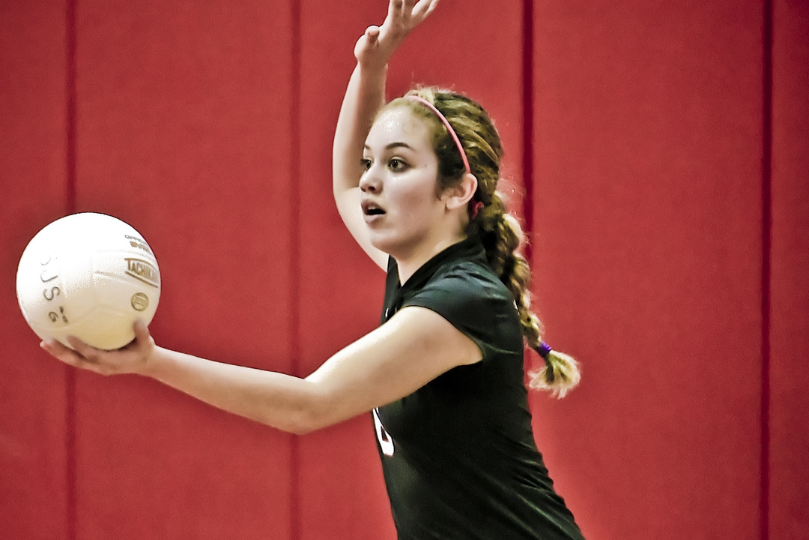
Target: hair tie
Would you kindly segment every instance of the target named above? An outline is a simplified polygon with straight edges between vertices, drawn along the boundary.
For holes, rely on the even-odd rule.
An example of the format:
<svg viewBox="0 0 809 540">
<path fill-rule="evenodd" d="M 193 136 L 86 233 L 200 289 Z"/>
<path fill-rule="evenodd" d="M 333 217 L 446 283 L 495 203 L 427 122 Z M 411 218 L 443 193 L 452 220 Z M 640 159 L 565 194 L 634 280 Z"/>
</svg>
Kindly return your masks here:
<svg viewBox="0 0 809 540">
<path fill-rule="evenodd" d="M 435 106 L 425 99 L 415 95 L 406 95 L 404 99 L 409 99 L 420 103 L 431 109 L 436 116 L 442 121 L 450 135 L 454 141 L 460 153 L 467 174 L 471 174 L 471 169 L 464 149 L 459 138 L 449 122 L 446 118 Z"/>
<path fill-rule="evenodd" d="M 543 341 L 541 341 L 539 345 L 535 347 L 535 351 L 547 362 L 549 353 L 553 350 L 548 344 Z"/>
</svg>

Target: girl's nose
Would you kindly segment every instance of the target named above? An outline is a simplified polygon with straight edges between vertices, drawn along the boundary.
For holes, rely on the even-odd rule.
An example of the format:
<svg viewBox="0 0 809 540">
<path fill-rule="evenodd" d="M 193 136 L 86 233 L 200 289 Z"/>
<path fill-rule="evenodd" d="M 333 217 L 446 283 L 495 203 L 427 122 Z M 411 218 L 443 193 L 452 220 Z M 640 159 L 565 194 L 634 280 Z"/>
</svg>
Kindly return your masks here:
<svg viewBox="0 0 809 540">
<path fill-rule="evenodd" d="M 373 165 L 371 168 L 365 171 L 360 180 L 359 186 L 362 192 L 378 193 L 381 188 L 381 181 L 375 171 Z"/>
</svg>

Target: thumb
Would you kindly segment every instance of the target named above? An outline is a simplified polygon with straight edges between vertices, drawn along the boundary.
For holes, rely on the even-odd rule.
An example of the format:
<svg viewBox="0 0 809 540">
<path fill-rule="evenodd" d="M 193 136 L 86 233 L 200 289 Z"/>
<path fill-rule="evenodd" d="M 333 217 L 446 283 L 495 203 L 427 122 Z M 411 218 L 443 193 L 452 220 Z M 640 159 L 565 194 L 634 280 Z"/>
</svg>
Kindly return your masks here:
<svg viewBox="0 0 809 540">
<path fill-rule="evenodd" d="M 140 342 L 141 341 L 148 340 L 150 336 L 147 325 L 143 321 L 139 319 L 134 323 L 133 327 L 135 334 L 136 340 Z"/>
<path fill-rule="evenodd" d="M 369 41 L 376 41 L 378 38 L 380 32 L 380 28 L 376 25 L 372 25 L 367 28 L 365 34 Z"/>
</svg>

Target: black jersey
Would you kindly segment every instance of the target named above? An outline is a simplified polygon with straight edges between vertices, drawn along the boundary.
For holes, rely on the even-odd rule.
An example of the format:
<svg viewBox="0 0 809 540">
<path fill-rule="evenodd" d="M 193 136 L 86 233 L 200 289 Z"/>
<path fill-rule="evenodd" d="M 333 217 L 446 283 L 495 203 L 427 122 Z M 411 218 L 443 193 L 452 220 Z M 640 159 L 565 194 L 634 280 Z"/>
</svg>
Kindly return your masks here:
<svg viewBox="0 0 809 540">
<path fill-rule="evenodd" d="M 389 263 L 382 324 L 404 306 L 422 306 L 438 313 L 476 343 L 484 358 L 476 364 L 453 368 L 410 395 L 372 411 L 386 485 L 399 540 L 425 540 L 582 539 L 581 534 L 562 498 L 556 494 L 534 440 L 523 372 L 523 339 L 513 296 L 488 267 L 484 249 L 477 239 L 470 238 L 447 248 L 418 269 L 402 287 L 399 282 L 397 265 L 391 258 Z"/>
</svg>

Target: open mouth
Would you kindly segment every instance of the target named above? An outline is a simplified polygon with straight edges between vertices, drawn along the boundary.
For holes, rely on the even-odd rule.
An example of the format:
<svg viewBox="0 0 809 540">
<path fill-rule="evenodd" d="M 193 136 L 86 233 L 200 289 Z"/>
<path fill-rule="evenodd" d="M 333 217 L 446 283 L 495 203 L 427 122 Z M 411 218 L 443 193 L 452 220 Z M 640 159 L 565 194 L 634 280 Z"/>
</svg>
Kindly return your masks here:
<svg viewBox="0 0 809 540">
<path fill-rule="evenodd" d="M 385 212 L 381 207 L 372 202 L 368 201 L 363 201 L 361 204 L 364 215 L 369 216 L 383 215 Z"/>
</svg>

